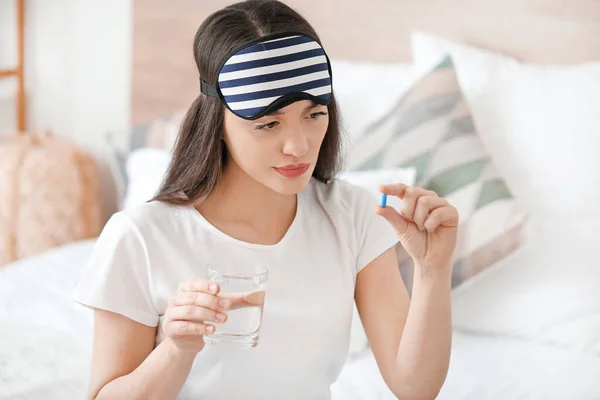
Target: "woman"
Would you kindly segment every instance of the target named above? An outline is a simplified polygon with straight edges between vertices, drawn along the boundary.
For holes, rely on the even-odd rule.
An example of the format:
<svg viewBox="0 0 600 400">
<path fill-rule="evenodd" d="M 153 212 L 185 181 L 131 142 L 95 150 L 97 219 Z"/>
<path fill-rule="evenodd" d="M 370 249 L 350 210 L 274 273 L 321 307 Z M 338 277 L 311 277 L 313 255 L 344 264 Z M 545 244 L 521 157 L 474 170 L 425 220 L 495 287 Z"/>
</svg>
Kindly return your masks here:
<svg viewBox="0 0 600 400">
<path fill-rule="evenodd" d="M 450 281 L 458 218 L 456 209 L 430 191 L 398 184 L 381 187 L 383 193 L 404 198 L 402 211 L 376 206 L 369 192 L 334 179 L 341 156 L 337 106 L 331 90 L 331 68 L 316 33 L 301 16 L 278 1 L 246 1 L 217 11 L 201 24 L 194 41 L 194 53 L 200 77 L 200 94 L 187 113 L 174 150 L 173 160 L 161 190 L 151 202 L 113 216 L 102 233 L 76 293 L 76 301 L 95 309 L 94 346 L 89 398 L 97 399 L 326 399 L 346 359 L 354 299 L 382 375 L 392 391 L 401 399 L 432 399 L 438 394 L 447 373 L 451 343 Z M 204 337 L 211 335 L 234 305 L 219 294 L 219 285 L 205 279 L 206 264 L 246 263 L 256 261 L 268 266 L 269 276 L 259 346 L 250 349 L 234 350 L 205 344 Z M 398 239 L 416 262 L 411 302 L 399 274 L 394 247 Z"/>
</svg>

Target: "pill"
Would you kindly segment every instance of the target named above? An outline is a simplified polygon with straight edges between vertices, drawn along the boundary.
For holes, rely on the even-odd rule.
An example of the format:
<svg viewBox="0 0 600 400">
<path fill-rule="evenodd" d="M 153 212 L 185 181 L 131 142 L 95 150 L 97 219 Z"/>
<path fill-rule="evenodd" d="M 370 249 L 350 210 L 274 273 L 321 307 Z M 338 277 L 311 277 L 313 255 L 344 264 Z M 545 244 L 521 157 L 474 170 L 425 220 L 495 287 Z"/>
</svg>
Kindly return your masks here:
<svg viewBox="0 0 600 400">
<path fill-rule="evenodd" d="M 382 194 L 381 201 L 381 207 L 384 208 L 386 207 L 387 199 L 387 194 Z"/>
</svg>

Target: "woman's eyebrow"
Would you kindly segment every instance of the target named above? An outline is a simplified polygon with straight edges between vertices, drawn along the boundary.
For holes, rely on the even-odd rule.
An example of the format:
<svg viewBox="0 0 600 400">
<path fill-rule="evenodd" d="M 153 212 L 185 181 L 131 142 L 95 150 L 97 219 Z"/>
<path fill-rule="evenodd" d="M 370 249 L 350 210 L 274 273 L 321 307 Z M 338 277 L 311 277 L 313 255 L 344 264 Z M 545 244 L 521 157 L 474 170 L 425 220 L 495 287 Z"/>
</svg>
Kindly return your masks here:
<svg viewBox="0 0 600 400">
<path fill-rule="evenodd" d="M 278 109 L 266 114 L 266 116 L 280 115 L 282 114 L 281 109 Z M 321 106 L 321 105 L 315 102 L 315 101 L 311 101 L 313 102 L 308 106 L 305 109 L 306 112 L 307 110 Z"/>
<path fill-rule="evenodd" d="M 322 105 L 320 104 L 319 104 L 314 101 L 312 101 L 312 104 L 307 107 L 306 107 L 305 111 L 310 110 L 308 109 L 316 108 Z"/>
</svg>

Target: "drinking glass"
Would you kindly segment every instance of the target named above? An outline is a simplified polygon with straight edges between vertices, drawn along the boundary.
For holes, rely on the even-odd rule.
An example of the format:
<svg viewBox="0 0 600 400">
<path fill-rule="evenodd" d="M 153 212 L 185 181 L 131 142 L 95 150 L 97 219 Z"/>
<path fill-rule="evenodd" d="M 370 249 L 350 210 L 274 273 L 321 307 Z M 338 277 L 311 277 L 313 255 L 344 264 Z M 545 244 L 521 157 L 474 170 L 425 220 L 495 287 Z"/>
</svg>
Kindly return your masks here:
<svg viewBox="0 0 600 400">
<path fill-rule="evenodd" d="M 219 297 L 226 298 L 231 301 L 231 307 L 226 311 L 227 319 L 225 323 L 215 323 L 215 332 L 204 337 L 205 344 L 211 345 L 226 344 L 241 348 L 249 348 L 254 347 L 258 344 L 268 277 L 268 270 L 260 265 L 246 264 L 238 265 L 207 265 L 207 279 L 216 282 L 220 285 Z"/>
</svg>

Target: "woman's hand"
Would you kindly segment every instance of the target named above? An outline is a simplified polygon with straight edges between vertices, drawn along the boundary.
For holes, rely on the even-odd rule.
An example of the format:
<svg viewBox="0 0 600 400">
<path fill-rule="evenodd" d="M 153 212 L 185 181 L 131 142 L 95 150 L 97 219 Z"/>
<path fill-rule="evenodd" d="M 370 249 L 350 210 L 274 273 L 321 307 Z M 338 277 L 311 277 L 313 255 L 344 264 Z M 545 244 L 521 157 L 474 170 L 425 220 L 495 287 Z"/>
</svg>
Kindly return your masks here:
<svg viewBox="0 0 600 400">
<path fill-rule="evenodd" d="M 435 268 L 451 268 L 451 258 L 456 245 L 457 229 L 459 222 L 458 211 L 444 199 L 437 196 L 435 192 L 416 187 L 412 187 L 402 184 L 381 185 L 380 190 L 384 194 L 396 196 L 403 200 L 403 204 L 399 214 L 393 207 L 377 208 L 376 212 L 385 218 L 395 229 L 404 248 L 414 260 L 416 266 L 423 266 Z"/>
<path fill-rule="evenodd" d="M 181 350 L 196 353 L 201 352 L 205 345 L 203 336 L 214 333 L 216 328 L 213 323 L 224 323 L 227 319 L 226 311 L 246 307 L 259 306 L 263 305 L 265 294 L 264 290 L 240 293 L 221 293 L 219 285 L 213 281 L 201 279 L 187 281 L 180 284 L 176 293 L 169 298 L 168 306 L 163 324 L 163 330 L 166 336 Z"/>
<path fill-rule="evenodd" d="M 231 300 L 218 296 L 220 289 L 219 285 L 209 280 L 200 279 L 186 281 L 180 284 L 176 293 L 169 298 L 168 306 L 163 324 L 163 330 L 166 336 L 181 350 L 188 352 L 199 353 L 205 346 L 203 336 L 214 333 L 215 327 L 214 323 L 224 323 L 227 319 L 226 311 L 231 307 Z"/>
</svg>

